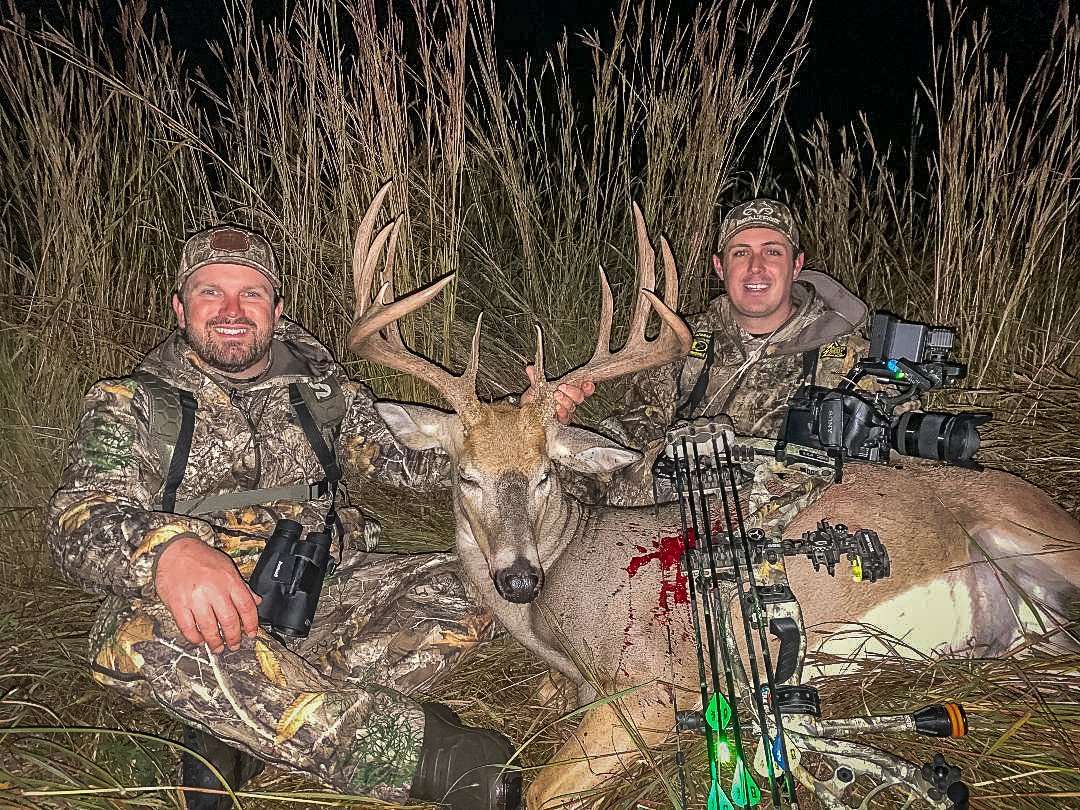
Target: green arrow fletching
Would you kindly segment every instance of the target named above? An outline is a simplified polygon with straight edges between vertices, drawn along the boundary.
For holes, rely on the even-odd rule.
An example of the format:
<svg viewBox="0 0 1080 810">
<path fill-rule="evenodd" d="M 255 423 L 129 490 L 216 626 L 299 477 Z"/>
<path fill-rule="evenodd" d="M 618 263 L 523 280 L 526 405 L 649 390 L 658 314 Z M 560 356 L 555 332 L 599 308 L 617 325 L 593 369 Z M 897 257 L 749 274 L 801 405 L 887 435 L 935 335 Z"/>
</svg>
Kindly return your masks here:
<svg viewBox="0 0 1080 810">
<path fill-rule="evenodd" d="M 728 728 L 730 724 L 732 711 L 730 705 L 722 693 L 716 692 L 711 698 L 705 712 L 705 718 L 710 727 L 715 731 Z"/>
<path fill-rule="evenodd" d="M 731 802 L 723 791 L 719 786 L 718 782 L 715 779 L 712 783 L 707 802 L 707 810 L 735 810 Z"/>
<path fill-rule="evenodd" d="M 731 790 L 731 797 L 734 804 L 741 808 L 760 804 L 761 798 L 760 791 L 754 782 L 740 755 L 736 764 Z"/>
</svg>

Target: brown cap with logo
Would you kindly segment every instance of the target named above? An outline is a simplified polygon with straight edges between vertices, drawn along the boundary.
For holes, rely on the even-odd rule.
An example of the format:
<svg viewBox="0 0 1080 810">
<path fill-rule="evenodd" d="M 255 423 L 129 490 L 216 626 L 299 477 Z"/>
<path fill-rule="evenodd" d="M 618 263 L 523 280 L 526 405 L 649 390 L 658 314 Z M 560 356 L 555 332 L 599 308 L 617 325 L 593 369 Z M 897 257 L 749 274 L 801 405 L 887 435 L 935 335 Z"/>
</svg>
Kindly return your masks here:
<svg viewBox="0 0 1080 810">
<path fill-rule="evenodd" d="M 259 271 L 271 282 L 275 290 L 281 289 L 281 280 L 270 244 L 263 236 L 253 231 L 233 225 L 223 225 L 209 228 L 190 237 L 184 244 L 176 285 L 177 291 L 196 270 L 211 264 L 235 264 L 247 266 Z"/>
<path fill-rule="evenodd" d="M 737 233 L 750 228 L 759 227 L 769 228 L 780 232 L 788 239 L 797 253 L 800 249 L 798 232 L 791 210 L 783 203 L 769 198 L 758 198 L 737 205 L 726 215 L 721 225 L 719 243 L 721 251 Z"/>
</svg>

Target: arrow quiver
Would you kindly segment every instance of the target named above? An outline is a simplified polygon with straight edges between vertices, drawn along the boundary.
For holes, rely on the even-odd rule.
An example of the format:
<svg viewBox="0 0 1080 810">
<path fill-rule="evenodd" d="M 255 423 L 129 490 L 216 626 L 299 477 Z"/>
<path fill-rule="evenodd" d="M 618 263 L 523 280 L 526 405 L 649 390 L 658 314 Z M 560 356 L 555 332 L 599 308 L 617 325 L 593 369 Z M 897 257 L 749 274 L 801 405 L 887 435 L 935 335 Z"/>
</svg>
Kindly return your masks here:
<svg viewBox="0 0 1080 810">
<path fill-rule="evenodd" d="M 801 610 L 787 579 L 785 559 L 805 556 L 817 570 L 835 577 L 838 566 L 848 564 L 854 581 L 868 585 L 891 574 L 888 550 L 874 531 L 821 521 L 816 528 L 795 539 L 770 538 L 760 528 L 747 526 L 739 493 L 739 464 L 753 463 L 755 456 L 777 458 L 772 447 L 755 448 L 751 442 L 737 442 L 731 420 L 725 417 L 678 422 L 667 433 L 665 450 L 654 468 L 654 476 L 671 484 L 678 498 L 683 544 L 681 567 L 685 574 L 698 664 L 700 710 L 676 709 L 675 729 L 704 735 L 710 772 L 707 810 L 751 807 L 761 802 L 763 789 L 773 808 L 799 808 L 796 783 L 814 795 L 825 808 L 871 808 L 873 798 L 884 791 L 896 790 L 935 810 L 967 810 L 967 790 L 957 770 L 938 753 L 932 761 L 919 766 L 854 739 L 865 733 L 916 733 L 940 737 L 958 737 L 966 733 L 966 714 L 958 704 L 931 705 L 905 715 L 822 720 L 817 688 L 803 681 L 806 640 Z M 746 742 L 757 738 L 752 764 L 746 761 Z M 774 661 L 768 634 L 780 642 Z M 806 753 L 817 762 L 812 769 L 801 764 Z M 680 773 L 686 807 L 685 774 Z M 753 773 L 765 782 L 759 789 Z M 684 762 L 680 744 L 677 762 Z"/>
</svg>

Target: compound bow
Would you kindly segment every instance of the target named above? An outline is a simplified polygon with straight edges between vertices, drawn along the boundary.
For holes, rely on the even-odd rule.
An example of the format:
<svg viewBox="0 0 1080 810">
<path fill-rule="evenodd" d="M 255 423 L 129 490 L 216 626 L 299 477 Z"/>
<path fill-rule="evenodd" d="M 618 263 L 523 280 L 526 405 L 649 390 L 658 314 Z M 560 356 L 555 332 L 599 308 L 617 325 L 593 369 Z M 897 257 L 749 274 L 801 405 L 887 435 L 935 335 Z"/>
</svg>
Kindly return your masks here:
<svg viewBox="0 0 1080 810">
<path fill-rule="evenodd" d="M 732 810 L 760 804 L 762 795 L 751 770 L 766 781 L 772 807 L 798 808 L 797 781 L 830 810 L 848 807 L 858 776 L 865 776 L 870 785 L 858 808 L 868 808 L 872 799 L 886 790 L 897 789 L 909 795 L 906 806 L 919 801 L 936 810 L 968 810 L 968 790 L 958 771 L 940 753 L 921 766 L 854 739 L 864 733 L 917 733 L 935 737 L 961 737 L 967 730 L 963 707 L 954 703 L 928 705 L 910 714 L 822 720 L 817 689 L 802 681 L 806 644 L 801 609 L 788 584 L 783 559 L 802 555 L 832 576 L 846 557 L 855 580 L 870 584 L 890 574 L 889 554 L 875 532 L 864 528 L 854 532 L 824 521 L 798 539 L 769 539 L 761 529 L 747 529 L 738 492 L 735 458 L 744 462 L 776 451 L 757 442 L 737 444 L 730 418 L 681 422 L 668 431 L 665 452 L 654 469 L 658 485 L 670 485 L 679 503 L 684 542 L 682 556 L 697 651 L 701 710 L 676 710 L 676 729 L 704 734 L 711 778 L 707 810 Z M 745 761 L 744 742 L 751 734 L 759 739 L 752 770 Z M 826 767 L 811 770 L 802 763 L 804 753 L 816 754 Z M 729 605 L 736 596 L 740 607 L 742 634 L 737 632 Z M 733 764 L 733 778 L 726 790 L 721 780 L 722 767 Z M 765 630 L 779 639 L 779 650 L 774 663 Z M 684 808 L 687 802 L 681 749 L 678 756 Z M 739 649 L 740 634 L 750 672 L 748 678 Z M 745 727 L 739 710 L 748 703 L 749 728 Z"/>
</svg>

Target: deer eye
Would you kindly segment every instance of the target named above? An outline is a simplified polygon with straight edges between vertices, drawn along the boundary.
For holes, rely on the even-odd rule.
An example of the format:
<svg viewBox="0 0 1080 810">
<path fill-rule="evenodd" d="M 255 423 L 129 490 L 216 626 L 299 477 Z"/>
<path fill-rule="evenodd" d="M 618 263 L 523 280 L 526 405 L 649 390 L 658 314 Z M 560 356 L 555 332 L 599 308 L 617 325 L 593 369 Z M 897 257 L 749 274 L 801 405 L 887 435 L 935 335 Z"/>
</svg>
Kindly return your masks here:
<svg viewBox="0 0 1080 810">
<path fill-rule="evenodd" d="M 458 482 L 461 487 L 471 489 L 478 489 L 480 486 L 480 481 L 476 478 L 462 471 L 458 471 Z"/>
</svg>

